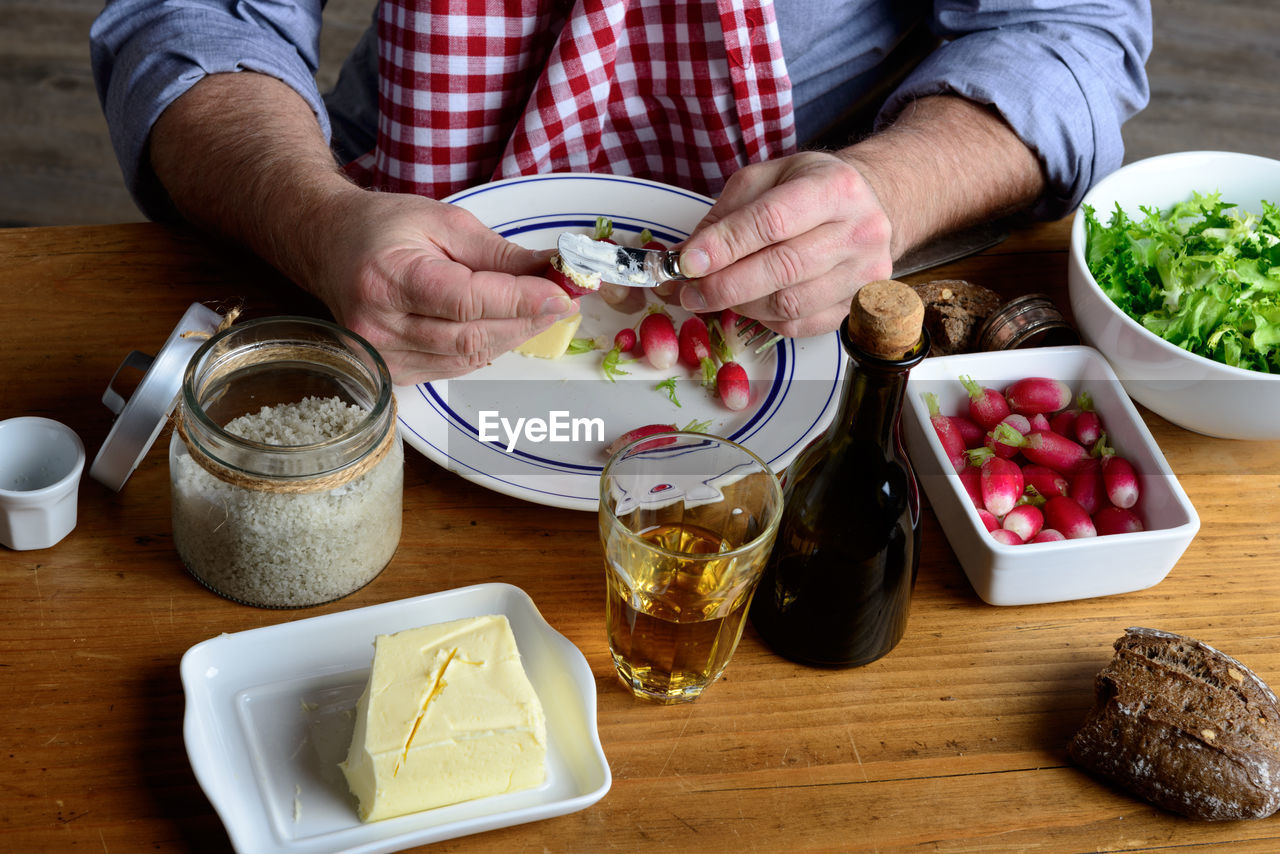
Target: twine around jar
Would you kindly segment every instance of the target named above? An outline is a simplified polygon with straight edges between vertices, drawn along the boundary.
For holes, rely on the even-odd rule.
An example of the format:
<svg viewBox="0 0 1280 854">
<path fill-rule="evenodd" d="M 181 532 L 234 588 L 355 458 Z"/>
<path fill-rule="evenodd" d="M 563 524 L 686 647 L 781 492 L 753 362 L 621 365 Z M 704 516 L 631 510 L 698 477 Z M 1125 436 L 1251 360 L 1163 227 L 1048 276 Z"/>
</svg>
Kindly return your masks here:
<svg viewBox="0 0 1280 854">
<path fill-rule="evenodd" d="M 307 477 L 283 479 L 270 476 L 255 476 L 226 466 L 213 458 L 191 440 L 185 428 L 185 420 L 179 410 L 173 416 L 174 428 L 186 447 L 192 459 L 206 471 L 223 482 L 252 491 L 282 494 L 305 494 L 331 490 L 351 482 L 367 473 L 387 456 L 397 437 L 395 425 L 395 400 L 392 396 L 390 404 L 392 412 L 389 426 L 383 438 L 375 449 L 353 464 L 331 473 Z"/>
<path fill-rule="evenodd" d="M 393 394 L 389 399 L 390 412 L 388 429 L 377 446 L 354 463 L 330 473 L 312 476 L 283 478 L 270 475 L 257 476 L 225 465 L 211 456 L 188 435 L 182 407 L 176 409 L 172 418 L 175 430 L 195 462 L 214 477 L 226 483 L 252 491 L 282 494 L 301 494 L 328 491 L 351 482 L 369 471 L 386 457 L 396 439 L 396 402 Z M 338 368 L 350 360 L 332 351 L 294 345 L 276 345 L 257 348 L 219 363 L 215 374 L 206 381 L 258 364 L 294 360 L 304 356 L 311 361 L 326 362 Z M 220 326 L 219 332 L 230 326 L 239 311 L 231 310 Z"/>
</svg>

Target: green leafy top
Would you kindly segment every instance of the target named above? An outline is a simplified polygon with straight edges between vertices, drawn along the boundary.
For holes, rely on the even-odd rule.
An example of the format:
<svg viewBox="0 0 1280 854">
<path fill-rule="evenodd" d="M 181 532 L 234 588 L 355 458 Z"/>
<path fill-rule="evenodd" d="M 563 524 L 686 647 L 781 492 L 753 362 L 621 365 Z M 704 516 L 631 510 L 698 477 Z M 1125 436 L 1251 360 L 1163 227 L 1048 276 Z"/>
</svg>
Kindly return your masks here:
<svg viewBox="0 0 1280 854">
<path fill-rule="evenodd" d="M 1141 206 L 1142 218 L 1132 220 L 1118 204 L 1104 227 L 1088 204 L 1082 207 L 1086 234 L 1086 262 L 1097 283 L 1115 304 L 1149 330 L 1181 348 L 1232 366 L 1268 373 L 1280 373 L 1280 206 L 1263 201 L 1261 215 L 1241 211 L 1234 204 L 1222 201 L 1220 193 L 1197 194 L 1164 210 Z"/>
</svg>

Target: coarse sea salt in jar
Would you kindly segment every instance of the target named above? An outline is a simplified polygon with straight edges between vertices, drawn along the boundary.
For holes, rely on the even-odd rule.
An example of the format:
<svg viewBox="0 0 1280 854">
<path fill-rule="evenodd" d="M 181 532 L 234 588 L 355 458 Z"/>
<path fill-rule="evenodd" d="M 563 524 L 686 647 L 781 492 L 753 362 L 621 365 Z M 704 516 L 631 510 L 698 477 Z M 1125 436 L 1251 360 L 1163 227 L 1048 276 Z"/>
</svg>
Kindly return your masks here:
<svg viewBox="0 0 1280 854">
<path fill-rule="evenodd" d="M 190 573 L 211 590 L 232 600 L 261 607 L 296 608 L 331 602 L 364 586 L 380 573 L 397 549 L 401 531 L 404 451 L 396 427 L 394 398 L 388 369 L 378 353 L 357 335 L 326 321 L 300 317 L 274 317 L 232 325 L 210 338 L 194 353 L 185 371 L 170 446 L 173 535 L 176 549 Z"/>
</svg>

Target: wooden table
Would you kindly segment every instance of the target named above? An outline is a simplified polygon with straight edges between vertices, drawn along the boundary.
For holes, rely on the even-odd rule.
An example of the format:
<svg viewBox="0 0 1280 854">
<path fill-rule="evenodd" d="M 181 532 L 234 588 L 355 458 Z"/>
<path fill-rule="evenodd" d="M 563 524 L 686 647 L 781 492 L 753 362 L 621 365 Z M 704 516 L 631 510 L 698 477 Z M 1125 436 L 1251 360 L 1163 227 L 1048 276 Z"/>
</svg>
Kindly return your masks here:
<svg viewBox="0 0 1280 854">
<path fill-rule="evenodd" d="M 833 672 L 798 667 L 769 653 L 749 628 L 725 677 L 692 706 L 659 708 L 633 699 L 614 677 L 604 637 L 601 562 L 594 515 L 530 505 L 471 485 L 411 450 L 407 453 L 404 531 L 397 557 L 374 583 L 340 602 L 295 613 L 241 607 L 207 592 L 187 576 L 171 544 L 166 441 L 159 441 L 118 495 L 86 477 L 81 486 L 79 527 L 55 548 L 25 553 L 0 549 L 0 714 L 5 763 L 0 792 L 0 849 L 25 852 L 226 850 L 227 836 L 190 770 L 182 738 L 183 694 L 177 666 L 185 649 L 217 635 L 484 582 L 506 581 L 526 590 L 551 624 L 586 654 L 598 688 L 599 730 L 615 781 L 603 801 L 575 814 L 439 844 L 441 851 L 563 851 L 696 849 L 702 852 L 894 849 L 1091 851 L 1235 845 L 1235 850 L 1280 850 L 1276 822 L 1198 823 L 1166 814 L 1099 783 L 1071 765 L 1064 748 L 1092 701 L 1091 682 L 1126 626 L 1146 625 L 1192 635 L 1234 655 L 1280 685 L 1280 442 L 1233 442 L 1196 436 L 1143 413 L 1203 520 L 1200 533 L 1167 579 L 1148 591 L 1069 603 L 1003 608 L 985 605 L 974 593 L 930 512 L 908 635 L 892 655 L 861 669 Z M 77 429 L 92 460 L 111 424 L 100 395 L 119 361 L 133 348 L 155 352 L 190 302 L 244 298 L 247 317 L 320 309 L 253 259 L 184 232 L 152 224 L 0 231 L 0 417 L 41 414 Z M 1066 222 L 1027 229 L 982 255 L 916 278 L 966 277 L 1009 295 L 1029 290 L 1050 292 L 1065 309 Z"/>
</svg>

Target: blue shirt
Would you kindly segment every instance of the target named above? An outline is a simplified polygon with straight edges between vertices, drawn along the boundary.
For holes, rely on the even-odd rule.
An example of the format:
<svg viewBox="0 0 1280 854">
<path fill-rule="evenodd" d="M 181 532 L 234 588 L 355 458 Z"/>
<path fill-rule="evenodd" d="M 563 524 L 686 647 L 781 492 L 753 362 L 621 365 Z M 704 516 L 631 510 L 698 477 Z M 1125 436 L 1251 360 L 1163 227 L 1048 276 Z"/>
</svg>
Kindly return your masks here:
<svg viewBox="0 0 1280 854">
<path fill-rule="evenodd" d="M 775 0 L 779 34 L 791 84 L 800 145 L 814 140 L 853 107 L 871 105 L 879 125 L 891 120 L 911 99 L 951 92 L 994 107 L 1042 162 L 1050 186 L 1034 213 L 1052 218 L 1074 209 L 1090 186 L 1123 163 L 1122 123 L 1147 104 L 1148 88 L 1144 66 L 1152 45 L 1150 0 L 978 0 L 898 1 Z M 109 0 L 91 30 L 91 57 L 99 94 L 127 185 L 143 212 L 156 218 L 167 213 L 166 196 L 146 167 L 147 138 L 162 110 L 206 74 L 250 70 L 270 75 L 290 85 L 310 104 L 325 135 L 341 155 L 351 156 L 369 148 L 376 129 L 376 39 L 370 29 L 345 65 L 334 92 L 322 97 L 315 81 L 323 0 Z M 919 61 L 914 49 L 922 33 L 940 44 Z"/>
</svg>

